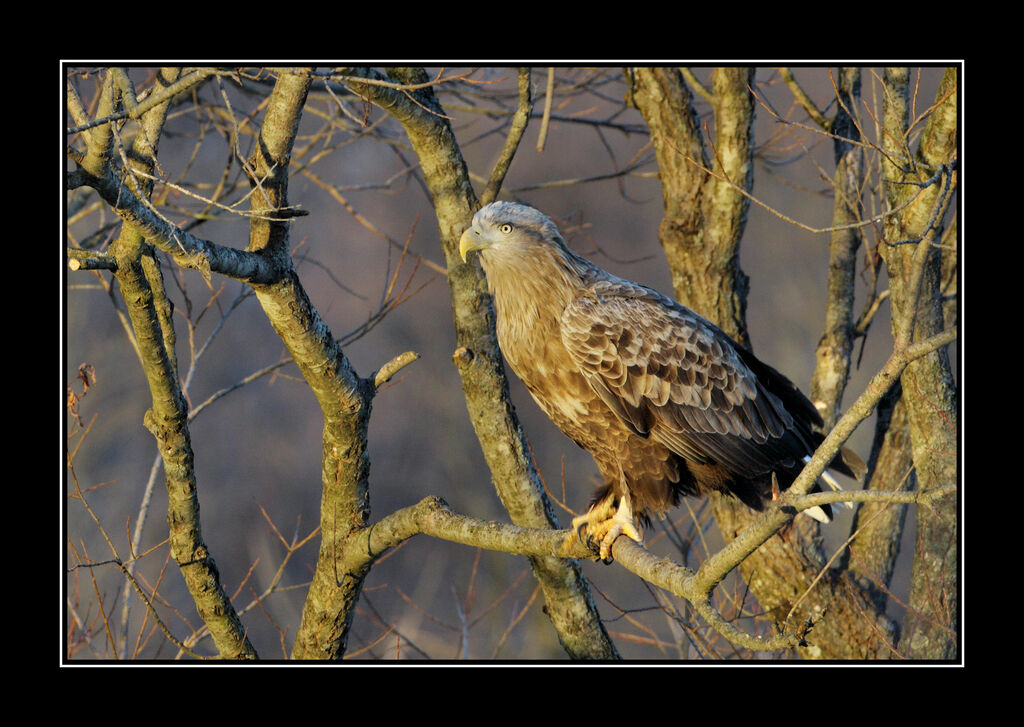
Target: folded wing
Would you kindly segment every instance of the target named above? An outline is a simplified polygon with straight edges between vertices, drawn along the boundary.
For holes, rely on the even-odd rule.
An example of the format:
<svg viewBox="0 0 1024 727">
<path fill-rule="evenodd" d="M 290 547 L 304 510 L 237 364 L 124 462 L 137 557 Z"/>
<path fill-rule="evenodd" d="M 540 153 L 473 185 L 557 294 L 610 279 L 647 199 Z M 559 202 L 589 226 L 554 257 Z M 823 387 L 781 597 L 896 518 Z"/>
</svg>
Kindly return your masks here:
<svg viewBox="0 0 1024 727">
<path fill-rule="evenodd" d="M 656 292 L 617 280 L 596 282 L 566 308 L 561 320 L 561 340 L 588 383 L 624 424 L 641 437 L 652 437 L 685 459 L 702 464 L 719 463 L 742 478 L 757 478 L 780 468 L 792 468 L 813 450 L 783 402 L 766 387 L 725 333 L 701 317 Z"/>
</svg>

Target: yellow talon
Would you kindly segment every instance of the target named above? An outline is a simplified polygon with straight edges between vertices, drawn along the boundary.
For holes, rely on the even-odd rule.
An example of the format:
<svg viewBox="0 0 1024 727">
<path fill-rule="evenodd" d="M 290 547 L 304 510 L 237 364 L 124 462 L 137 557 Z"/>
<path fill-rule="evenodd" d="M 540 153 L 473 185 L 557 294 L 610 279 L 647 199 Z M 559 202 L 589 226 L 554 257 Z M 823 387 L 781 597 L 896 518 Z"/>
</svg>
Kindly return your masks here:
<svg viewBox="0 0 1024 727">
<path fill-rule="evenodd" d="M 635 521 L 628 495 L 621 498 L 617 509 L 613 510 L 613 495 L 596 504 L 584 515 L 574 518 L 572 522 L 573 529 L 582 542 L 582 532 L 585 531 L 590 542 L 599 543 L 599 555 L 602 560 L 609 560 L 613 543 L 619 535 L 625 535 L 643 546 L 643 540 Z"/>
</svg>

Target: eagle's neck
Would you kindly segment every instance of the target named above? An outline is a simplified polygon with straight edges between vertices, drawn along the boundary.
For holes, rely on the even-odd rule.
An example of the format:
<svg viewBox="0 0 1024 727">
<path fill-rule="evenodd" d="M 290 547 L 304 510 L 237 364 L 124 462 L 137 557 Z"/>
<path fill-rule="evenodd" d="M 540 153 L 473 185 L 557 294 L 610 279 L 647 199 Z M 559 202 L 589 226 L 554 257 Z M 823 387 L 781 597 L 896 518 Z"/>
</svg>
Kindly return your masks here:
<svg viewBox="0 0 1024 727">
<path fill-rule="evenodd" d="M 538 248 L 534 254 L 511 260 L 500 254 L 485 255 L 482 260 L 491 294 L 495 303 L 499 344 L 516 373 L 522 377 L 520 371 L 529 362 L 520 362 L 509 356 L 510 351 L 531 351 L 544 350 L 545 346 L 525 345 L 538 339 L 561 343 L 560 319 L 567 305 L 576 297 L 583 286 L 582 272 L 573 259 L 546 248 Z"/>
</svg>

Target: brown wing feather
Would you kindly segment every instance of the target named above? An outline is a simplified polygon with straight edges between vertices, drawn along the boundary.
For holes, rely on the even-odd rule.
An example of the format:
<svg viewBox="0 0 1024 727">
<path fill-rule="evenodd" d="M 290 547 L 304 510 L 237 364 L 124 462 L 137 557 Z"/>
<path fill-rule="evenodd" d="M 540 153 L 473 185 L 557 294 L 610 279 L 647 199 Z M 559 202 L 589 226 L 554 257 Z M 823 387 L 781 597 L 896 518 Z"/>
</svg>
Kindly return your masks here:
<svg viewBox="0 0 1024 727">
<path fill-rule="evenodd" d="M 597 282 L 567 306 L 561 318 L 562 343 L 593 389 L 628 427 L 641 436 L 654 438 L 677 454 L 696 463 L 718 462 L 742 477 L 757 477 L 781 466 L 793 466 L 808 449 L 781 400 L 763 387 L 732 341 L 715 326 L 666 297 L 645 288 L 616 279 Z"/>
</svg>

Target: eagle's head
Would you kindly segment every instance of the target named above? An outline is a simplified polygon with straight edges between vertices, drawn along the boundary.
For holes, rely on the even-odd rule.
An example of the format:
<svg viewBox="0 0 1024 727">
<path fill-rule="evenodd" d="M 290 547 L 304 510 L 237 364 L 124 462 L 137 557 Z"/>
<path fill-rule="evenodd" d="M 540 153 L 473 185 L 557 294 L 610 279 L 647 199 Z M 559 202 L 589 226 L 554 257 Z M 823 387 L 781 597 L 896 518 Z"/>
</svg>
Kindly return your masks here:
<svg viewBox="0 0 1024 727">
<path fill-rule="evenodd" d="M 480 251 L 483 259 L 499 260 L 507 255 L 517 257 L 523 255 L 532 256 L 539 248 L 553 245 L 566 250 L 565 243 L 556 226 L 550 219 L 532 207 L 509 202 L 499 201 L 484 206 L 475 214 L 471 226 L 465 230 L 460 239 L 460 255 L 465 262 L 470 251 Z"/>
</svg>

